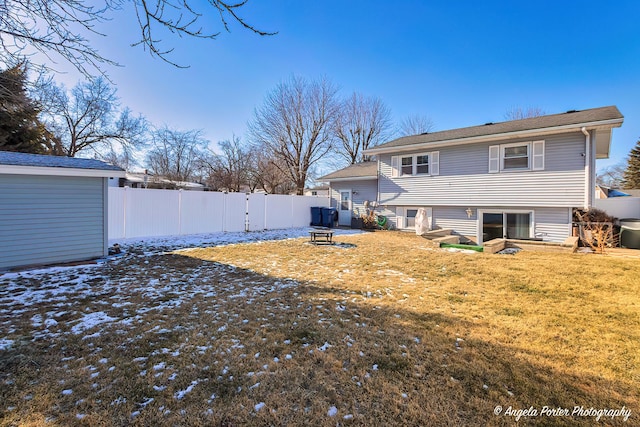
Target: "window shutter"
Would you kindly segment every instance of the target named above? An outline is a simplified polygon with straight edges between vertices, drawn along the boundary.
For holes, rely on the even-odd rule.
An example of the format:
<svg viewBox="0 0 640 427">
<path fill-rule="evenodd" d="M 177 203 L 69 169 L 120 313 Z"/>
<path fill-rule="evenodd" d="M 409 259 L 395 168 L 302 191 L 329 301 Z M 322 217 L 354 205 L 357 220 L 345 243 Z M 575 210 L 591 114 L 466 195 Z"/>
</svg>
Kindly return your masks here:
<svg viewBox="0 0 640 427">
<path fill-rule="evenodd" d="M 489 168 L 488 173 L 498 173 L 500 170 L 500 145 L 489 146 Z"/>
<path fill-rule="evenodd" d="M 428 226 L 429 230 L 433 230 L 433 225 L 434 227 L 433 220 L 433 211 L 431 207 L 427 207 L 426 210 L 428 221 Z"/>
<path fill-rule="evenodd" d="M 430 153 L 430 166 L 429 164 L 430 170 L 430 174 L 433 175 L 439 175 L 439 153 L 440 152 L 436 151 Z"/>
<path fill-rule="evenodd" d="M 400 229 L 405 227 L 405 212 L 404 207 L 396 207 L 396 226 L 399 230 Z"/>
<path fill-rule="evenodd" d="M 532 170 L 544 170 L 544 147 L 545 141 L 533 141 L 532 146 Z"/>
<path fill-rule="evenodd" d="M 398 177 L 399 175 L 399 157 L 397 156 L 392 156 L 391 159 L 391 164 L 392 172 L 391 176 L 394 177 Z"/>
</svg>

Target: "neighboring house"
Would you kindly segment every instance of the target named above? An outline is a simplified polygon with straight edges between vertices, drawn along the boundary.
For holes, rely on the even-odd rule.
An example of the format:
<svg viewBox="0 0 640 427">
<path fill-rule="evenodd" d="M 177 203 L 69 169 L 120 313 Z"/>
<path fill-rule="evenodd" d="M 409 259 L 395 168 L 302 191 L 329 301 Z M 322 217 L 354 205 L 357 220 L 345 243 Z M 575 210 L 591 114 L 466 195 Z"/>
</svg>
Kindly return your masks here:
<svg viewBox="0 0 640 427">
<path fill-rule="evenodd" d="M 304 191 L 304 195 L 307 196 L 313 196 L 328 197 L 330 193 L 330 190 L 329 185 L 318 185 L 320 186 L 315 186 L 311 188 L 306 188 Z"/>
<path fill-rule="evenodd" d="M 618 197 L 627 197 L 632 195 L 629 192 L 638 190 L 621 190 L 607 187 L 599 185 L 596 185 L 595 196 L 596 199 L 602 199 Z"/>
<path fill-rule="evenodd" d="M 97 160 L 7 152 L 0 151 L 0 269 L 31 265 L 77 261 L 102 257 L 108 254 L 108 182 L 110 177 L 124 177 L 124 170 Z"/>
<path fill-rule="evenodd" d="M 603 186 L 597 185 L 595 194 L 597 199 L 603 199 L 617 197 L 640 197 L 640 189 L 616 189 Z"/>
<path fill-rule="evenodd" d="M 206 189 L 205 185 L 199 183 L 178 181 L 173 181 L 163 177 L 142 172 L 127 172 L 125 177 L 117 178 L 111 178 L 109 182 L 109 187 L 151 188 L 149 189 L 179 189 L 195 191 L 203 191 Z"/>
<path fill-rule="evenodd" d="M 449 229 L 479 244 L 498 237 L 517 239 L 537 239 L 562 243 L 572 232 L 571 228 L 573 209 L 591 207 L 595 198 L 595 159 L 608 158 L 613 128 L 621 126 L 624 118 L 615 106 L 591 109 L 443 131 L 400 138 L 367 150 L 364 154 L 377 156 L 376 169 L 366 172 L 370 179 L 377 177 L 377 212 L 388 217 L 400 229 L 411 229 L 418 208 L 425 208 L 434 229 Z M 340 171 L 323 178 L 330 181 L 332 188 L 344 188 L 361 183 L 360 175 L 349 177 L 347 167 L 336 181 L 328 179 Z M 350 203 L 348 193 L 340 191 L 334 195 L 335 203 Z M 367 181 L 367 192 L 372 186 L 371 181 Z"/>
<path fill-rule="evenodd" d="M 330 184 L 331 206 L 338 209 L 338 221 L 339 225 L 350 226 L 352 217 L 359 217 L 366 214 L 367 207 L 373 207 L 378 197 L 378 166 L 377 162 L 364 162 L 351 165 L 345 168 L 321 177 L 321 181 L 328 181 Z"/>
</svg>

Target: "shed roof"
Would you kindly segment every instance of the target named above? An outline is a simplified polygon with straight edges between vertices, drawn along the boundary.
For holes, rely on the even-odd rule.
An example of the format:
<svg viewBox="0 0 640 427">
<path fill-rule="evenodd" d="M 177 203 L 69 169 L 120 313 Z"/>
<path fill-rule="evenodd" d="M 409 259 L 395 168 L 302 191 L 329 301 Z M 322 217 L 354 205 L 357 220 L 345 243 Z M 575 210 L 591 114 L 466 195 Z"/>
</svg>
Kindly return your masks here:
<svg viewBox="0 0 640 427">
<path fill-rule="evenodd" d="M 116 166 L 94 159 L 89 159 L 60 156 L 54 156 L 24 153 L 14 152 L 0 151 L 0 170 L 1 173 L 8 173 L 25 174 L 31 171 L 35 174 L 42 175 L 49 173 L 53 175 L 98 176 L 124 176 L 124 170 Z"/>
<path fill-rule="evenodd" d="M 597 126 L 601 124 L 616 127 L 622 123 L 623 116 L 615 105 L 578 111 L 574 110 L 563 113 L 541 116 L 532 118 L 493 123 L 475 126 L 402 137 L 371 148 L 365 152 L 372 154 L 380 152 L 388 152 L 392 149 L 430 143 L 440 143 L 500 135 L 506 135 L 530 131 L 541 131 L 566 127 L 585 125 Z"/>
<path fill-rule="evenodd" d="M 340 170 L 331 173 L 318 179 L 320 180 L 333 181 L 337 180 L 357 178 L 358 179 L 366 179 L 370 178 L 373 179 L 377 178 L 377 161 L 369 161 L 367 162 L 357 163 L 348 166 Z"/>
</svg>

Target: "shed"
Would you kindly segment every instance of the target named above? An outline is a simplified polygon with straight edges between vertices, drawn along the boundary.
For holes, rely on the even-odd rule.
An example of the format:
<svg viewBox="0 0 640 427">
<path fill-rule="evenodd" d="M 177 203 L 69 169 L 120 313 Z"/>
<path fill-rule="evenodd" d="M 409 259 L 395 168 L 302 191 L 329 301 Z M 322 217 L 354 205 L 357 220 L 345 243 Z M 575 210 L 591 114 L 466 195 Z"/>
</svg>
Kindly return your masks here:
<svg viewBox="0 0 640 427">
<path fill-rule="evenodd" d="M 125 177 L 122 169 L 98 160 L 19 153 L 0 151 L 0 269 L 85 260 L 102 257 L 108 255 L 108 177 Z"/>
<path fill-rule="evenodd" d="M 337 207 L 339 214 L 339 224 L 343 226 L 350 226 L 352 223 L 352 218 L 357 218 L 367 213 L 368 206 L 372 206 L 370 202 L 375 202 L 377 198 L 378 184 L 378 166 L 376 161 L 368 161 L 350 165 L 342 169 L 324 176 L 318 179 L 330 182 L 330 193 L 332 207 Z"/>
</svg>

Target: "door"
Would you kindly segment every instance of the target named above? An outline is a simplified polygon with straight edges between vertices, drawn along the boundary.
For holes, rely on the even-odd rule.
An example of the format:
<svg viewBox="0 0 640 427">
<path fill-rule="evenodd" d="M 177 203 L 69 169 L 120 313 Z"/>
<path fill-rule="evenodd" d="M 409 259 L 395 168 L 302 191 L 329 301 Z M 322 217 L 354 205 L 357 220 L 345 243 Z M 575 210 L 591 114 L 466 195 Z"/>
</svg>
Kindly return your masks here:
<svg viewBox="0 0 640 427">
<path fill-rule="evenodd" d="M 340 198 L 338 210 L 338 221 L 339 225 L 344 226 L 351 226 L 352 196 L 351 190 L 340 190 Z"/>
<path fill-rule="evenodd" d="M 518 239 L 528 239 L 532 237 L 532 212 L 483 212 L 481 217 L 482 219 L 481 232 L 481 243 L 497 238 Z"/>
</svg>

